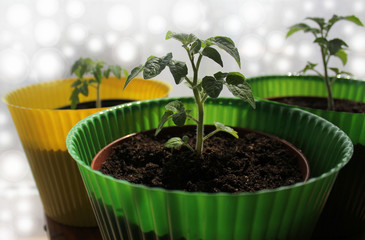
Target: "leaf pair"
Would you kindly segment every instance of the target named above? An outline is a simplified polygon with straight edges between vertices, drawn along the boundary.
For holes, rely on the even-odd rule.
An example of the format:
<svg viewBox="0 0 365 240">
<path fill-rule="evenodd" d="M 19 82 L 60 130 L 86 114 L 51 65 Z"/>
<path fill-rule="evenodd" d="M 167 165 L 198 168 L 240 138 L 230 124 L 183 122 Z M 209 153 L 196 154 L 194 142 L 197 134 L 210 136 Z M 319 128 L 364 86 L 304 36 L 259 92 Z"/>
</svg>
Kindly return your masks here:
<svg viewBox="0 0 365 240">
<path fill-rule="evenodd" d="M 314 28 L 304 23 L 299 23 L 289 27 L 289 30 L 286 36 L 286 38 L 299 31 L 310 32 L 316 37 L 318 36 L 316 35 L 323 33 L 321 37 L 327 37 L 329 31 L 333 26 L 335 23 L 341 20 L 346 20 L 354 23 L 359 26 L 364 26 L 360 19 L 353 15 L 349 16 L 341 16 L 333 15 L 331 19 L 329 19 L 327 23 L 324 18 L 311 17 L 305 18 L 307 19 L 315 22 L 320 27 L 318 28 Z"/>
<path fill-rule="evenodd" d="M 178 137 L 174 137 L 169 139 L 165 144 L 165 147 L 169 148 L 174 149 L 178 148 L 184 145 L 185 146 L 189 148 L 190 150 L 194 152 L 194 149 L 190 146 L 189 142 L 188 144 L 189 138 L 186 136 L 181 137 L 183 138 Z M 230 134 L 236 138 L 240 138 L 239 137 L 237 133 L 233 128 L 226 126 L 223 124 L 218 122 L 214 122 L 216 129 L 205 137 L 204 140 L 205 140 L 217 133 L 222 131 Z"/>
<path fill-rule="evenodd" d="M 207 76 L 203 78 L 202 83 L 202 87 L 209 97 L 216 98 L 219 96 L 223 88 L 223 85 L 226 85 L 230 91 L 234 96 L 238 97 L 247 102 L 254 108 L 256 108 L 253 94 L 250 85 L 245 81 L 245 77 L 239 72 L 235 72 L 225 73 L 219 72 L 211 76 Z"/>
<path fill-rule="evenodd" d="M 230 38 L 222 36 L 211 37 L 204 41 L 199 39 L 193 34 L 177 33 L 172 32 L 168 31 L 166 35 L 166 39 L 170 39 L 173 38 L 183 43 L 183 47 L 188 48 L 188 45 L 191 44 L 191 51 L 195 54 L 199 52 L 203 48 L 201 54 L 212 59 L 213 60 L 223 67 L 223 63 L 220 56 L 219 52 L 215 49 L 210 46 L 214 45 L 218 47 L 226 52 L 234 58 L 239 66 L 241 68 L 240 57 L 238 50 L 235 46 L 234 42 Z"/>
<path fill-rule="evenodd" d="M 176 33 L 169 31 L 166 35 L 166 39 L 175 39 L 181 42 L 186 50 L 193 55 L 200 54 L 211 59 L 223 67 L 223 62 L 220 53 L 216 49 L 210 46 L 214 45 L 224 50 L 236 60 L 237 64 L 241 67 L 239 52 L 231 38 L 219 36 L 210 38 L 204 41 L 199 39 L 194 34 Z M 180 84 L 187 77 L 188 69 L 185 62 L 172 60 L 172 53 L 169 53 L 165 56 L 160 58 L 153 56 L 150 57 L 144 65 L 141 65 L 133 69 L 127 79 L 124 88 L 128 85 L 130 81 L 142 72 L 145 79 L 153 78 L 159 74 L 168 66 L 176 84 Z"/>
<path fill-rule="evenodd" d="M 143 79 L 150 79 L 158 75 L 168 66 L 175 80 L 176 84 L 181 83 L 188 74 L 188 70 L 186 65 L 184 62 L 172 60 L 172 53 L 168 53 L 167 55 L 161 58 L 153 56 L 149 57 L 145 64 L 137 67 L 133 69 L 128 77 L 124 86 L 124 89 L 139 73 L 143 72 Z"/>
</svg>

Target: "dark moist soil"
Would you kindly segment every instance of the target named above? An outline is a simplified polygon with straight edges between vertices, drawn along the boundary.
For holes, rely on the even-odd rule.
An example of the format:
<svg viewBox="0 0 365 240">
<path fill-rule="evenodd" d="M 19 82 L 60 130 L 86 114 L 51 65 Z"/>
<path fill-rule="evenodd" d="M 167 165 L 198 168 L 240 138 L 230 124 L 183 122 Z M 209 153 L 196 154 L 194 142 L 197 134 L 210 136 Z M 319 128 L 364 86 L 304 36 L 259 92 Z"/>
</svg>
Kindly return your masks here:
<svg viewBox="0 0 365 240">
<path fill-rule="evenodd" d="M 102 166 L 100 171 L 105 174 L 110 175 L 118 179 L 123 179 L 133 183 L 146 185 L 150 187 L 161 187 L 167 189 L 181 190 L 191 192 L 252 192 L 264 189 L 271 189 L 286 185 L 290 185 L 303 180 L 303 176 L 297 164 L 297 157 L 283 144 L 277 140 L 253 133 L 246 134 L 237 139 L 226 133 L 220 132 L 204 142 L 204 150 L 201 159 L 186 147 L 172 151 L 164 147 L 164 143 L 171 137 L 176 137 L 176 134 L 171 136 L 165 127 L 156 138 L 153 131 L 150 135 L 139 133 L 125 141 L 116 147 L 110 157 Z M 190 127 L 190 129 L 179 136 L 188 135 L 193 146 L 194 127 Z"/>
<path fill-rule="evenodd" d="M 109 99 L 105 100 L 102 100 L 101 103 L 102 107 L 110 107 L 122 104 L 127 103 L 134 101 L 135 100 L 127 99 Z M 84 102 L 77 104 L 76 109 L 86 109 L 95 108 L 96 106 L 96 102 L 94 101 L 87 101 L 89 102 Z M 59 110 L 68 110 L 72 108 L 70 107 L 72 106 L 68 105 L 56 109 Z"/>
<path fill-rule="evenodd" d="M 269 99 L 277 102 L 284 103 L 297 106 L 310 108 L 317 109 L 327 110 L 327 100 L 326 98 L 316 97 L 311 97 L 297 96 L 299 97 L 293 96 L 295 97 L 287 97 L 267 98 Z M 361 102 L 359 102 L 343 99 L 334 99 L 335 109 L 336 112 L 360 113 L 365 113 L 365 103 Z"/>
</svg>

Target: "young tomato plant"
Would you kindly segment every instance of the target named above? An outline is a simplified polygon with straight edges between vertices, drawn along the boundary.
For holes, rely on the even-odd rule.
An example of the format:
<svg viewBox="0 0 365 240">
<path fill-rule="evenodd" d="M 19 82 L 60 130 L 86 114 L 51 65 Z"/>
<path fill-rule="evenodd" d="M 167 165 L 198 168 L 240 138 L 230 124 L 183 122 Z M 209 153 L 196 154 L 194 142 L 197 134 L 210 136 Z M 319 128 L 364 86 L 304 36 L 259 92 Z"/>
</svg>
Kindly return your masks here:
<svg viewBox="0 0 365 240">
<path fill-rule="evenodd" d="M 101 108 L 100 87 L 102 83 L 103 77 L 108 78 L 111 73 L 120 80 L 121 76 L 122 68 L 117 65 L 110 65 L 103 69 L 106 64 L 104 61 L 99 60 L 95 61 L 89 58 L 79 58 L 73 65 L 71 69 L 71 74 L 76 74 L 77 78 L 70 87 L 74 88 L 69 99 L 70 99 L 71 103 L 71 108 L 74 110 L 79 102 L 79 93 L 87 97 L 89 93 L 89 87 L 94 87 L 96 90 L 96 108 Z M 83 76 L 86 75 L 91 73 L 92 77 L 86 78 Z M 123 74 L 128 75 L 125 69 Z"/>
<path fill-rule="evenodd" d="M 312 27 L 304 23 L 299 23 L 294 25 L 290 27 L 288 32 L 286 36 L 287 38 L 298 31 L 302 31 L 312 33 L 315 39 L 313 43 L 317 44 L 320 48 L 323 67 L 323 74 L 322 74 L 314 68 L 319 64 L 308 62 L 304 69 L 299 72 L 304 73 L 309 70 L 313 71 L 323 78 L 326 86 L 328 97 L 327 96 L 328 106 L 327 105 L 328 110 L 335 110 L 334 101 L 333 99 L 331 86 L 332 86 L 338 76 L 342 75 L 346 75 L 351 76 L 352 74 L 348 72 L 341 71 L 337 68 L 329 67 L 328 65 L 332 55 L 340 59 L 343 65 L 346 65 L 347 61 L 347 54 L 345 50 L 348 46 L 346 42 L 341 39 L 337 38 L 329 39 L 329 33 L 335 23 L 342 20 L 346 20 L 354 23 L 360 26 L 363 26 L 363 23 L 355 16 L 341 16 L 333 15 L 327 22 L 322 18 L 311 17 L 305 18 L 316 23 L 319 27 Z M 329 70 L 331 70 L 335 73 L 335 77 L 329 77 Z"/>
<path fill-rule="evenodd" d="M 147 59 L 146 63 L 133 69 L 128 77 L 124 87 L 135 77 L 143 71 L 143 78 L 148 79 L 153 78 L 159 74 L 168 66 L 176 84 L 185 82 L 192 91 L 196 103 L 197 113 L 195 117 L 190 114 L 192 110 L 187 110 L 182 102 L 178 101 L 172 101 L 165 106 L 166 109 L 156 130 L 156 135 L 160 132 L 166 122 L 170 119 L 178 126 L 183 126 L 188 118 L 197 124 L 196 137 L 196 143 L 195 148 L 189 145 L 187 135 L 181 138 L 175 137 L 168 140 L 165 146 L 171 148 L 175 148 L 184 145 L 195 152 L 200 156 L 203 149 L 203 142 L 212 135 L 220 131 L 224 131 L 229 133 L 238 138 L 237 132 L 221 123 L 215 122 L 216 130 L 204 136 L 204 103 L 208 97 L 217 98 L 222 90 L 225 84 L 233 95 L 238 97 L 249 103 L 255 109 L 255 101 L 250 87 L 241 73 L 237 72 L 218 72 L 211 76 L 204 76 L 201 81 L 198 77 L 199 68 L 203 57 L 209 58 L 218 64 L 223 68 L 223 63 L 219 52 L 213 47 L 218 47 L 226 52 L 234 58 L 240 68 L 241 65 L 239 53 L 234 43 L 230 38 L 221 36 L 212 37 L 205 40 L 201 40 L 192 34 L 176 33 L 169 31 L 166 35 L 166 39 L 174 39 L 180 42 L 188 55 L 192 71 L 192 77 L 188 77 L 188 68 L 185 62 L 174 60 L 171 52 L 165 56 L 159 57 L 152 56 Z"/>
</svg>

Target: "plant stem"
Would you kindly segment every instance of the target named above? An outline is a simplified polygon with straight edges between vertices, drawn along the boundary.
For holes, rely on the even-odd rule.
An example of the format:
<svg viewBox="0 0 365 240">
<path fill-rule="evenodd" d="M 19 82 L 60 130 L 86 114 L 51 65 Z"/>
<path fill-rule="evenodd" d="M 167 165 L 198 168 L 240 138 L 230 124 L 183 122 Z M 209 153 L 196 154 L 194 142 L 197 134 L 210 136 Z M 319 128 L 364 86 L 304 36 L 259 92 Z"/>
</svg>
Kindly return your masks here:
<svg viewBox="0 0 365 240">
<path fill-rule="evenodd" d="M 101 104 L 100 93 L 100 84 L 98 83 L 96 87 L 96 108 L 101 108 Z"/>
<path fill-rule="evenodd" d="M 328 61 L 326 61 L 324 49 L 321 46 L 322 63 L 323 61 L 324 71 L 324 79 L 327 90 L 328 95 L 327 98 L 327 109 L 333 111 L 334 111 L 334 101 L 333 99 L 331 85 L 329 81 L 328 74 L 327 65 Z"/>
<path fill-rule="evenodd" d="M 194 88 L 193 91 L 195 99 L 195 101 L 198 111 L 197 127 L 196 140 L 196 145 L 195 149 L 198 156 L 200 156 L 203 150 L 203 146 L 204 128 L 204 100 L 203 102 L 200 94 L 198 88 Z M 197 64 L 195 66 L 193 58 L 190 58 L 191 60 L 192 65 L 194 73 L 193 82 L 194 86 L 198 84 L 198 71 L 202 57 L 202 55 L 199 55 L 199 57 L 197 61 Z"/>
</svg>

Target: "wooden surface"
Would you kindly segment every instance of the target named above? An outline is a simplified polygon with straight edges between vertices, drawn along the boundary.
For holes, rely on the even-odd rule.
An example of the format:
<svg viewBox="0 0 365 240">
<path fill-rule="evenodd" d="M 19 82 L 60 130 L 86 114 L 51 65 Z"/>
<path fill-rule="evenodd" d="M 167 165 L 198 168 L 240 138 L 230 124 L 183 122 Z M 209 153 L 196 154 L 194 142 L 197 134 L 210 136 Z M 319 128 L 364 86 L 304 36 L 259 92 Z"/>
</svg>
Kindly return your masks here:
<svg viewBox="0 0 365 240">
<path fill-rule="evenodd" d="M 54 240 L 81 240 L 85 239 L 90 240 L 102 240 L 102 238 L 99 230 L 98 227 L 79 227 L 67 226 L 56 222 L 46 216 L 46 224 L 44 227 L 49 239 Z"/>
</svg>

